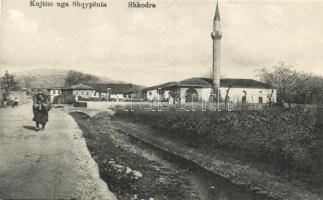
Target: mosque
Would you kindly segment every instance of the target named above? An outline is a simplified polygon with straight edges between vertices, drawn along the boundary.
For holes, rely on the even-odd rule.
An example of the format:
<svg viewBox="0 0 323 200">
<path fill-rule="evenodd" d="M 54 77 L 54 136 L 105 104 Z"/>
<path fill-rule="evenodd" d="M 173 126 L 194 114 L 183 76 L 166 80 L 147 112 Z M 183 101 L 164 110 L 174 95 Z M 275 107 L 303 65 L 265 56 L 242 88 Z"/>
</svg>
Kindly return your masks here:
<svg viewBox="0 0 323 200">
<path fill-rule="evenodd" d="M 206 102 L 216 99 L 219 101 L 224 101 L 236 103 L 242 102 L 249 103 L 275 103 L 277 90 L 271 85 L 251 79 L 221 79 L 220 74 L 221 64 L 220 66 L 221 40 L 223 35 L 221 31 L 221 22 L 218 1 L 216 5 L 215 15 L 213 21 L 213 28 L 211 35 L 213 47 L 212 77 L 208 78 L 199 77 L 195 77 L 176 82 L 170 82 L 142 89 L 148 101 L 152 101 L 157 100 L 173 102 L 177 101 L 182 102 L 199 102 L 203 101 Z"/>
</svg>

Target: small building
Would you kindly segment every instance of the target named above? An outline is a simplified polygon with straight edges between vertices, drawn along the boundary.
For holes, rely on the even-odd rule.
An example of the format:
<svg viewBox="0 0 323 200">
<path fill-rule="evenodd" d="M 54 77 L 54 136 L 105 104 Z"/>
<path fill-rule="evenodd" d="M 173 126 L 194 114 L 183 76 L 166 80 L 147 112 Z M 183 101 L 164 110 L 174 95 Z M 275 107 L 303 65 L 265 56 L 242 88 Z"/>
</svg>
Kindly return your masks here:
<svg viewBox="0 0 323 200">
<path fill-rule="evenodd" d="M 61 87 L 51 87 L 53 88 L 48 88 L 49 96 L 50 94 L 50 99 L 51 103 L 55 102 L 55 99 L 59 98 L 57 97 L 61 95 L 62 91 L 63 88 Z"/>
<path fill-rule="evenodd" d="M 69 88 L 68 89 L 72 91 L 72 95 L 76 97 L 76 101 L 79 98 L 88 99 L 92 98 L 94 96 L 95 90 L 94 88 L 87 85 L 79 84 L 80 85 L 73 86 Z"/>
<path fill-rule="evenodd" d="M 208 78 L 203 78 L 198 77 L 186 79 L 178 82 L 171 82 L 143 89 L 147 94 L 147 100 L 151 102 L 153 98 L 161 100 L 160 99 L 164 98 L 173 102 L 175 101 L 184 102 L 199 102 L 203 101 L 205 102 L 209 101 L 212 93 L 212 79 Z M 263 83 L 255 80 L 249 79 L 220 79 L 219 100 L 222 101 L 226 100 L 235 103 L 276 103 L 276 88 L 268 84 Z M 165 95 L 166 92 L 169 95 Z"/>
<path fill-rule="evenodd" d="M 155 100 L 162 101 L 168 101 L 170 97 L 170 87 L 176 85 L 176 82 L 168 82 L 166 83 L 150 87 L 145 88 L 142 90 L 143 94 L 145 100 L 150 101 L 157 101 Z"/>
<path fill-rule="evenodd" d="M 73 104 L 75 102 L 76 98 L 73 94 L 73 90 L 72 90 L 69 88 L 62 88 L 61 93 L 61 95 L 56 98 L 55 99 L 53 103 L 62 104 Z"/>
<path fill-rule="evenodd" d="M 75 102 L 76 101 L 83 100 L 87 100 L 91 99 L 95 92 L 94 88 L 91 87 L 86 85 L 80 84 L 75 86 L 63 88 L 53 88 L 49 89 L 49 92 L 51 97 L 52 103 L 63 104 L 71 104 Z"/>
<path fill-rule="evenodd" d="M 134 95 L 138 93 L 138 88 L 132 84 L 120 83 L 87 83 L 86 85 L 91 87 L 94 88 L 95 92 L 94 91 L 93 98 L 100 100 L 104 100 L 108 99 L 114 101 L 125 101 L 130 100 L 130 98 Z"/>
</svg>

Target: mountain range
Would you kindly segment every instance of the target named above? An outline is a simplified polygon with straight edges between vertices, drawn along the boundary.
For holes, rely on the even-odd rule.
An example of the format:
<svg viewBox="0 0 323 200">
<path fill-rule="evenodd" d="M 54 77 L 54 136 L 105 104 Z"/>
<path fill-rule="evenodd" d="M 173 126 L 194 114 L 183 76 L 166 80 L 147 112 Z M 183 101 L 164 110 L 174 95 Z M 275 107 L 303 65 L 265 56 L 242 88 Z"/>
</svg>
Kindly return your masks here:
<svg viewBox="0 0 323 200">
<path fill-rule="evenodd" d="M 65 83 L 65 78 L 67 77 L 68 73 L 71 70 L 57 69 L 32 69 L 34 70 L 29 70 L 17 72 L 13 74 L 15 78 L 18 82 L 21 87 L 32 88 L 46 88 L 59 87 L 63 87 Z M 107 83 L 123 83 L 125 82 L 112 80 L 104 76 L 100 76 L 98 82 Z"/>
</svg>

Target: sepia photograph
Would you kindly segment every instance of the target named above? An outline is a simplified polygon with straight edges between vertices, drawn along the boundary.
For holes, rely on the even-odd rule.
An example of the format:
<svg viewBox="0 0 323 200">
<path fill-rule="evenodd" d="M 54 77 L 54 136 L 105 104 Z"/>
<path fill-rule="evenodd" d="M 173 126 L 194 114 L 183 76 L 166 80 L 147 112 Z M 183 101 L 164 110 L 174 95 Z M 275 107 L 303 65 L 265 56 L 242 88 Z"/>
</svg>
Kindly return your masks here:
<svg viewBox="0 0 323 200">
<path fill-rule="evenodd" d="M 128 0 L 0 0 L 0 200 L 161 200 L 323 200 L 323 0 Z"/>
</svg>

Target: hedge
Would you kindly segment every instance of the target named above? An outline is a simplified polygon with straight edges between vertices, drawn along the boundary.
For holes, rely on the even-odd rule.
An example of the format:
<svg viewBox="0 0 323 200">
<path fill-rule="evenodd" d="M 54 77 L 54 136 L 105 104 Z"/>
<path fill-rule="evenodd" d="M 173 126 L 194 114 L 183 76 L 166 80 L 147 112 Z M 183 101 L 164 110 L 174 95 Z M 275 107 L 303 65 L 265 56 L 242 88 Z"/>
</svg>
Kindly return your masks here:
<svg viewBox="0 0 323 200">
<path fill-rule="evenodd" d="M 123 118 L 148 125 L 155 129 L 164 130 L 163 133 L 179 137 L 193 145 L 200 147 L 213 148 L 218 148 L 238 154 L 258 161 L 272 164 L 282 168 L 310 173 L 316 173 L 320 169 L 319 156 L 319 130 L 317 130 L 317 110 L 314 106 L 310 108 L 296 107 L 289 110 L 275 107 L 266 109 L 259 111 L 234 111 L 230 112 L 224 111 L 220 112 L 204 111 L 191 111 L 187 112 L 171 111 L 164 112 L 150 111 L 135 111 L 133 112 L 119 111 L 115 114 L 115 118 Z"/>
</svg>

